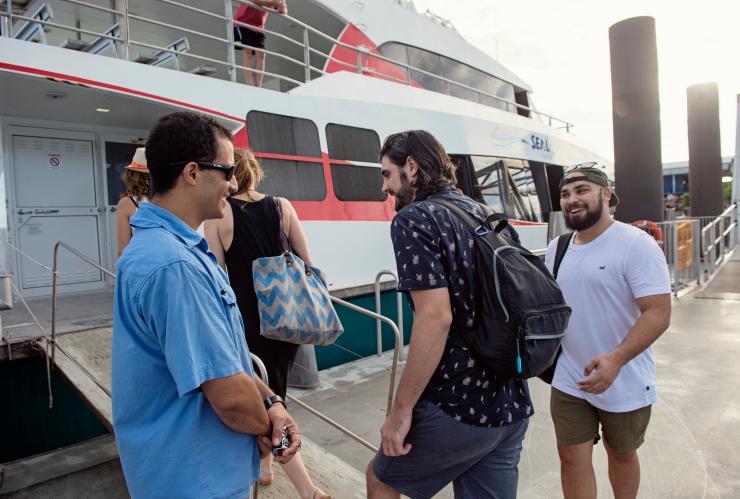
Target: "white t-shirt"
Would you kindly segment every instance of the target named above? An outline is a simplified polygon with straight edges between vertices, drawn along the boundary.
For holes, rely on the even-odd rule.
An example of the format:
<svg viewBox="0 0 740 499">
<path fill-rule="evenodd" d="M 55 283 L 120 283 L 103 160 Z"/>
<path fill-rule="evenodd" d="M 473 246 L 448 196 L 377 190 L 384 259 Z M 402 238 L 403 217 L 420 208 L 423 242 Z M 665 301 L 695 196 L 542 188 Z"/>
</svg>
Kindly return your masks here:
<svg viewBox="0 0 740 499">
<path fill-rule="evenodd" d="M 565 393 L 584 399 L 597 408 L 612 412 L 628 412 L 657 402 L 655 387 L 655 365 L 651 348 L 647 349 L 623 366 L 614 382 L 604 393 L 594 394 L 581 391 L 576 382 L 584 378 L 584 367 L 597 355 L 611 351 L 624 340 L 641 314 L 635 299 L 647 296 L 671 293 L 671 287 L 665 256 L 653 238 L 642 230 L 620 222 L 615 222 L 596 239 L 586 244 L 575 244 L 572 239 L 559 269 L 557 281 L 563 292 L 565 300 L 573 310 L 553 380 L 552 386 Z M 557 244 L 557 238 L 548 245 L 545 264 L 552 271 Z"/>
</svg>

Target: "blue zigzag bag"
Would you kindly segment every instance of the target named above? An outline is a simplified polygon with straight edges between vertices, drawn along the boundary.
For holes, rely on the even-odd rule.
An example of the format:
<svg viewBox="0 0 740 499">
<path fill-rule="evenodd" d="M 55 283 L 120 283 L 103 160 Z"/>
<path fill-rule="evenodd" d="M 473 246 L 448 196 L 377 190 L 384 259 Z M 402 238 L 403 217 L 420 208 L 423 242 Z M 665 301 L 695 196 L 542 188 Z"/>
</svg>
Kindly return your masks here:
<svg viewBox="0 0 740 499">
<path fill-rule="evenodd" d="M 252 264 L 252 271 L 254 286 L 258 302 L 261 335 L 273 339 L 298 344 L 330 345 L 343 333 L 343 327 L 331 302 L 323 274 L 319 269 L 308 265 L 291 251 L 282 223 L 282 213 L 279 200 L 274 199 L 280 221 L 280 232 L 284 253 L 278 256 L 257 258 Z"/>
</svg>

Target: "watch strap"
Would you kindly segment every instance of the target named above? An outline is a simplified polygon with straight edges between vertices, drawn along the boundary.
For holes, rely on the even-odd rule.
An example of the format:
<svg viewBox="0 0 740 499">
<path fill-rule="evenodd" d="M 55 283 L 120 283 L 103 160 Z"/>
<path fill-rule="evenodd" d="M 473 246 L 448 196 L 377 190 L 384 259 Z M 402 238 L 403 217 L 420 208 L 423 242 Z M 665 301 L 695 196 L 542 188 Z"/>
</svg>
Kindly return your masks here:
<svg viewBox="0 0 740 499">
<path fill-rule="evenodd" d="M 278 403 L 284 405 L 282 406 L 287 407 L 285 401 L 281 396 L 277 395 L 271 395 L 264 399 L 264 402 L 266 410 L 269 410 L 273 405 Z"/>
</svg>

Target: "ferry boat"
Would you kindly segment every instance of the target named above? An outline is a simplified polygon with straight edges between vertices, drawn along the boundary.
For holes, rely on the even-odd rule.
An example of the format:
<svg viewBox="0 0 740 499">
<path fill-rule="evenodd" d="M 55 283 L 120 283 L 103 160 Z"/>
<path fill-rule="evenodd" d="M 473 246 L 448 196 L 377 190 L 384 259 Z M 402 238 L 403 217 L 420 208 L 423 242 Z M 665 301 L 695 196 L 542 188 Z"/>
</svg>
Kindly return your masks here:
<svg viewBox="0 0 740 499">
<path fill-rule="evenodd" d="M 0 105 L 4 180 L 0 185 L 0 223 L 6 223 L 7 239 L 30 257 L 47 264 L 54 241 L 63 239 L 107 269 L 115 263 L 115 208 L 123 189 L 119 174 L 136 147 L 144 143 L 150 126 L 164 113 L 185 109 L 211 114 L 235 132 L 235 145 L 252 148 L 268 173 L 261 190 L 291 199 L 304 223 L 316 262 L 326 270 L 332 289 L 346 289 L 371 282 L 379 269 L 395 268 L 387 226 L 394 214 L 392 201 L 381 190 L 378 155 L 383 138 L 396 131 L 425 128 L 439 138 L 458 165 L 460 189 L 515 219 L 527 247 L 544 249 L 550 212 L 559 208 L 555 188 L 563 166 L 588 161 L 608 162 L 578 144 L 572 124 L 539 112 L 532 103 L 532 90 L 523 80 L 461 37 L 448 21 L 416 11 L 412 1 L 290 0 L 289 15 L 269 14 L 266 29 L 266 64 L 263 89 L 242 84 L 244 68 L 233 41 L 231 8 L 225 11 L 223 1 L 134 1 L 95 5 L 75 0 L 12 1 L 13 13 L 3 12 L 4 36 L 0 38 Z M 31 260 L 16 252 L 6 255 L 5 268 L 16 277 L 24 297 L 49 295 L 52 276 Z M 98 271 L 71 257 L 60 264 L 59 293 L 101 290 L 109 286 Z"/>
<path fill-rule="evenodd" d="M 244 84 L 243 46 L 233 41 L 234 11 L 244 0 L 14 0 L 1 4 L 0 69 L 0 238 L 0 265 L 26 300 L 48 298 L 52 288 L 52 246 L 61 240 L 103 268 L 115 268 L 115 208 L 124 190 L 120 175 L 136 148 L 144 144 L 150 128 L 161 115 L 183 109 L 211 115 L 234 132 L 236 146 L 252 148 L 267 173 L 259 190 L 291 199 L 305 228 L 315 262 L 326 272 L 332 292 L 372 310 L 372 285 L 379 270 L 396 268 L 388 228 L 394 214 L 393 201 L 382 191 L 378 156 L 382 141 L 389 134 L 410 129 L 427 129 L 440 140 L 456 164 L 460 190 L 510 217 L 527 248 L 545 249 L 550 217 L 559 210 L 557 186 L 565 166 L 594 160 L 611 169 L 610 163 L 578 143 L 573 124 L 538 110 L 532 102 L 532 87 L 506 67 L 465 40 L 449 22 L 428 12 L 419 14 L 411 0 L 288 0 L 289 15 L 270 12 L 266 24 L 266 63 L 262 88 Z M 110 293 L 114 284 L 104 273 L 74 255 L 60 253 L 57 294 Z M 319 369 L 375 352 L 374 321 L 358 324 L 356 316 L 342 315 L 347 330 L 370 330 L 359 340 L 346 333 L 339 348 L 317 349 Z M 385 307 L 392 308 L 395 300 L 392 292 L 383 296 Z M 20 384 L 29 371 L 21 369 L 14 379 Z M 76 440 L 57 440 L 49 448 Z"/>
</svg>

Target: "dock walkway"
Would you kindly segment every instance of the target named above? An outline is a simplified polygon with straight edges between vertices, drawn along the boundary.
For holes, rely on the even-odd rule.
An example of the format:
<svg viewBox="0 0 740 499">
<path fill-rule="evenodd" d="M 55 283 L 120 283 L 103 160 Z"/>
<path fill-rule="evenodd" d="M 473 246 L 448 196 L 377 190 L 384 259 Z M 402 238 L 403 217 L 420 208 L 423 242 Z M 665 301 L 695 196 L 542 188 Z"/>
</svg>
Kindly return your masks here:
<svg viewBox="0 0 740 499">
<path fill-rule="evenodd" d="M 673 314 L 670 328 L 656 344 L 654 349 L 658 370 L 658 402 L 655 406 L 645 443 L 639 453 L 642 465 L 641 498 L 740 498 L 740 270 L 740 248 L 728 260 L 708 286 L 673 301 Z M 320 372 L 321 386 L 314 390 L 289 389 L 289 393 L 325 413 L 375 445 L 379 444 L 379 429 L 384 419 L 391 355 L 389 351 L 380 358 L 375 356 Z M 301 425 L 306 442 L 303 453 L 311 474 L 323 488 L 338 498 L 364 497 L 364 470 L 373 453 L 294 404 L 289 408 Z M 57 365 L 85 396 L 102 420 L 110 424 L 110 327 L 100 327 L 60 335 Z M 520 466 L 519 498 L 560 498 L 559 465 L 549 408 L 549 388 L 537 379 L 530 383 L 535 410 L 526 438 Z M 53 480 L 13 493 L 7 497 L 34 497 L 35 493 L 57 497 L 95 497 L 94 483 L 106 474 L 119 477 L 108 481 L 107 497 L 127 497 L 116 460 L 98 465 L 98 475 L 77 471 L 78 480 L 63 476 Z M 600 498 L 611 498 L 604 450 L 600 445 L 594 452 Z M 291 497 L 295 494 L 279 470 L 273 486 L 261 488 L 259 498 Z M 449 499 L 453 494 L 448 487 L 436 497 Z"/>
</svg>

